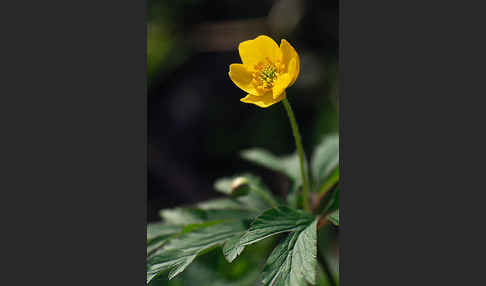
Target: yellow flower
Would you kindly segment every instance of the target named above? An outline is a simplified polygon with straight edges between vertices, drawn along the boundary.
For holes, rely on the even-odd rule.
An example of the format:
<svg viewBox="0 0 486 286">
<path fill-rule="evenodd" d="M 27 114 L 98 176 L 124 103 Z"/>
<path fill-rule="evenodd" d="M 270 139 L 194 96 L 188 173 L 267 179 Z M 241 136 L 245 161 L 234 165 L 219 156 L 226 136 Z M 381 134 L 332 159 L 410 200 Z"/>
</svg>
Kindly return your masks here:
<svg viewBox="0 0 486 286">
<path fill-rule="evenodd" d="M 245 41 L 239 44 L 239 54 L 243 64 L 230 64 L 229 77 L 239 88 L 248 93 L 247 96 L 241 99 L 242 102 L 254 104 L 260 107 L 265 108 L 270 106 L 282 100 L 286 95 L 285 89 L 293 84 L 299 75 L 300 67 L 300 62 L 298 54 L 292 46 L 283 38 L 279 47 L 275 41 L 267 36 L 261 35 L 254 39 Z"/>
</svg>

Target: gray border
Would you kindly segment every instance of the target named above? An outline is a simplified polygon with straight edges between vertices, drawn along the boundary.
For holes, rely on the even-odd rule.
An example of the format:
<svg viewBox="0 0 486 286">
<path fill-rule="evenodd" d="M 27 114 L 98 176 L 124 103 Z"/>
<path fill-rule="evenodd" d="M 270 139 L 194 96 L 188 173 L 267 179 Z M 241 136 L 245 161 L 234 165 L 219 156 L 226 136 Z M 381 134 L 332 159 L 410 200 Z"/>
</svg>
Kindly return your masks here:
<svg viewBox="0 0 486 286">
<path fill-rule="evenodd" d="M 0 285 L 144 285 L 146 280 L 145 268 L 147 161 L 146 30 L 146 1 L 98 1 L 14 3 L 10 1 L 8 8 L 1 5 L 8 32 L 2 34 L 2 84 L 2 128 L 2 177 L 1 181 L 2 229 L 2 255 L 3 267 Z M 5 105 L 4 100 L 12 101 Z"/>
</svg>

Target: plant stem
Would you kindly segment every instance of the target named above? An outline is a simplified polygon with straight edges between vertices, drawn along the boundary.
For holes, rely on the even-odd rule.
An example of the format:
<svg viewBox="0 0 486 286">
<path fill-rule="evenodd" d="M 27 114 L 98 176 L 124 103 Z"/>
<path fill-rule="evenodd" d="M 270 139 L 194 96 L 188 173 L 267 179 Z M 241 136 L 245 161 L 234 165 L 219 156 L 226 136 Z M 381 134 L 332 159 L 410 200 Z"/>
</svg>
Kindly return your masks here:
<svg viewBox="0 0 486 286">
<path fill-rule="evenodd" d="M 292 129 L 299 157 L 301 173 L 303 186 L 302 190 L 303 194 L 303 207 L 305 211 L 310 211 L 309 198 L 308 190 L 309 186 L 308 185 L 307 170 L 304 165 L 304 153 L 301 141 L 301 138 L 297 123 L 292 109 L 288 100 L 285 96 L 283 102 L 285 108 L 287 112 Z"/>
<path fill-rule="evenodd" d="M 325 272 L 330 285 L 333 286 L 337 286 L 337 284 L 332 273 L 330 269 L 330 267 L 326 260 L 318 250 L 317 257 L 323 268 L 324 272 Z"/>
</svg>

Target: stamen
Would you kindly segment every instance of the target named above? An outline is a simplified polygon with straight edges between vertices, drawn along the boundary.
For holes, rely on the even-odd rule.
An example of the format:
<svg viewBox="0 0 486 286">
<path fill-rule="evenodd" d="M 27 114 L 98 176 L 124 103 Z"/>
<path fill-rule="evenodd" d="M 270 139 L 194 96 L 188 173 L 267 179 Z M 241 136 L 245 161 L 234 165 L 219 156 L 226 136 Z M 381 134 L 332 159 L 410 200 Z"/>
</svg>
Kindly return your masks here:
<svg viewBox="0 0 486 286">
<path fill-rule="evenodd" d="M 266 58 L 267 64 L 263 62 L 259 62 L 255 67 L 255 72 L 251 73 L 253 78 L 252 82 L 256 89 L 260 91 L 264 91 L 268 90 L 272 88 L 274 82 L 278 76 L 282 65 L 278 60 L 275 64 L 271 62 L 269 58 Z"/>
</svg>

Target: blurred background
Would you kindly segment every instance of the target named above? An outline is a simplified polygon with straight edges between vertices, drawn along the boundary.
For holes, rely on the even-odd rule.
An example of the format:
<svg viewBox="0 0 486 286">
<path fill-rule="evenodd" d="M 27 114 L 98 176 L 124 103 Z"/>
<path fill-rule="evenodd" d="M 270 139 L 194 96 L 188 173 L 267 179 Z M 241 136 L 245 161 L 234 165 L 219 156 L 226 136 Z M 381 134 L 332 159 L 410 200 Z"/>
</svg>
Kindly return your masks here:
<svg viewBox="0 0 486 286">
<path fill-rule="evenodd" d="M 287 179 L 282 175 L 278 175 L 240 159 L 239 151 L 252 147 L 264 148 L 277 155 L 293 153 L 295 148 L 288 119 L 282 104 L 277 104 L 265 109 L 238 101 L 246 94 L 232 83 L 228 76 L 229 64 L 240 62 L 237 48 L 239 43 L 262 34 L 270 35 L 278 44 L 282 38 L 286 38 L 301 56 L 301 72 L 296 82 L 287 92 L 302 133 L 304 147 L 309 157 L 316 144 L 324 134 L 338 130 L 338 40 L 339 36 L 338 1 L 261 0 L 255 1 L 227 0 L 148 0 L 147 42 L 149 165 L 148 182 L 148 222 L 160 220 L 158 213 L 160 209 L 185 205 L 220 196 L 213 188 L 214 181 L 218 178 L 248 171 L 259 175 L 275 194 L 284 193 L 288 187 Z"/>
</svg>

